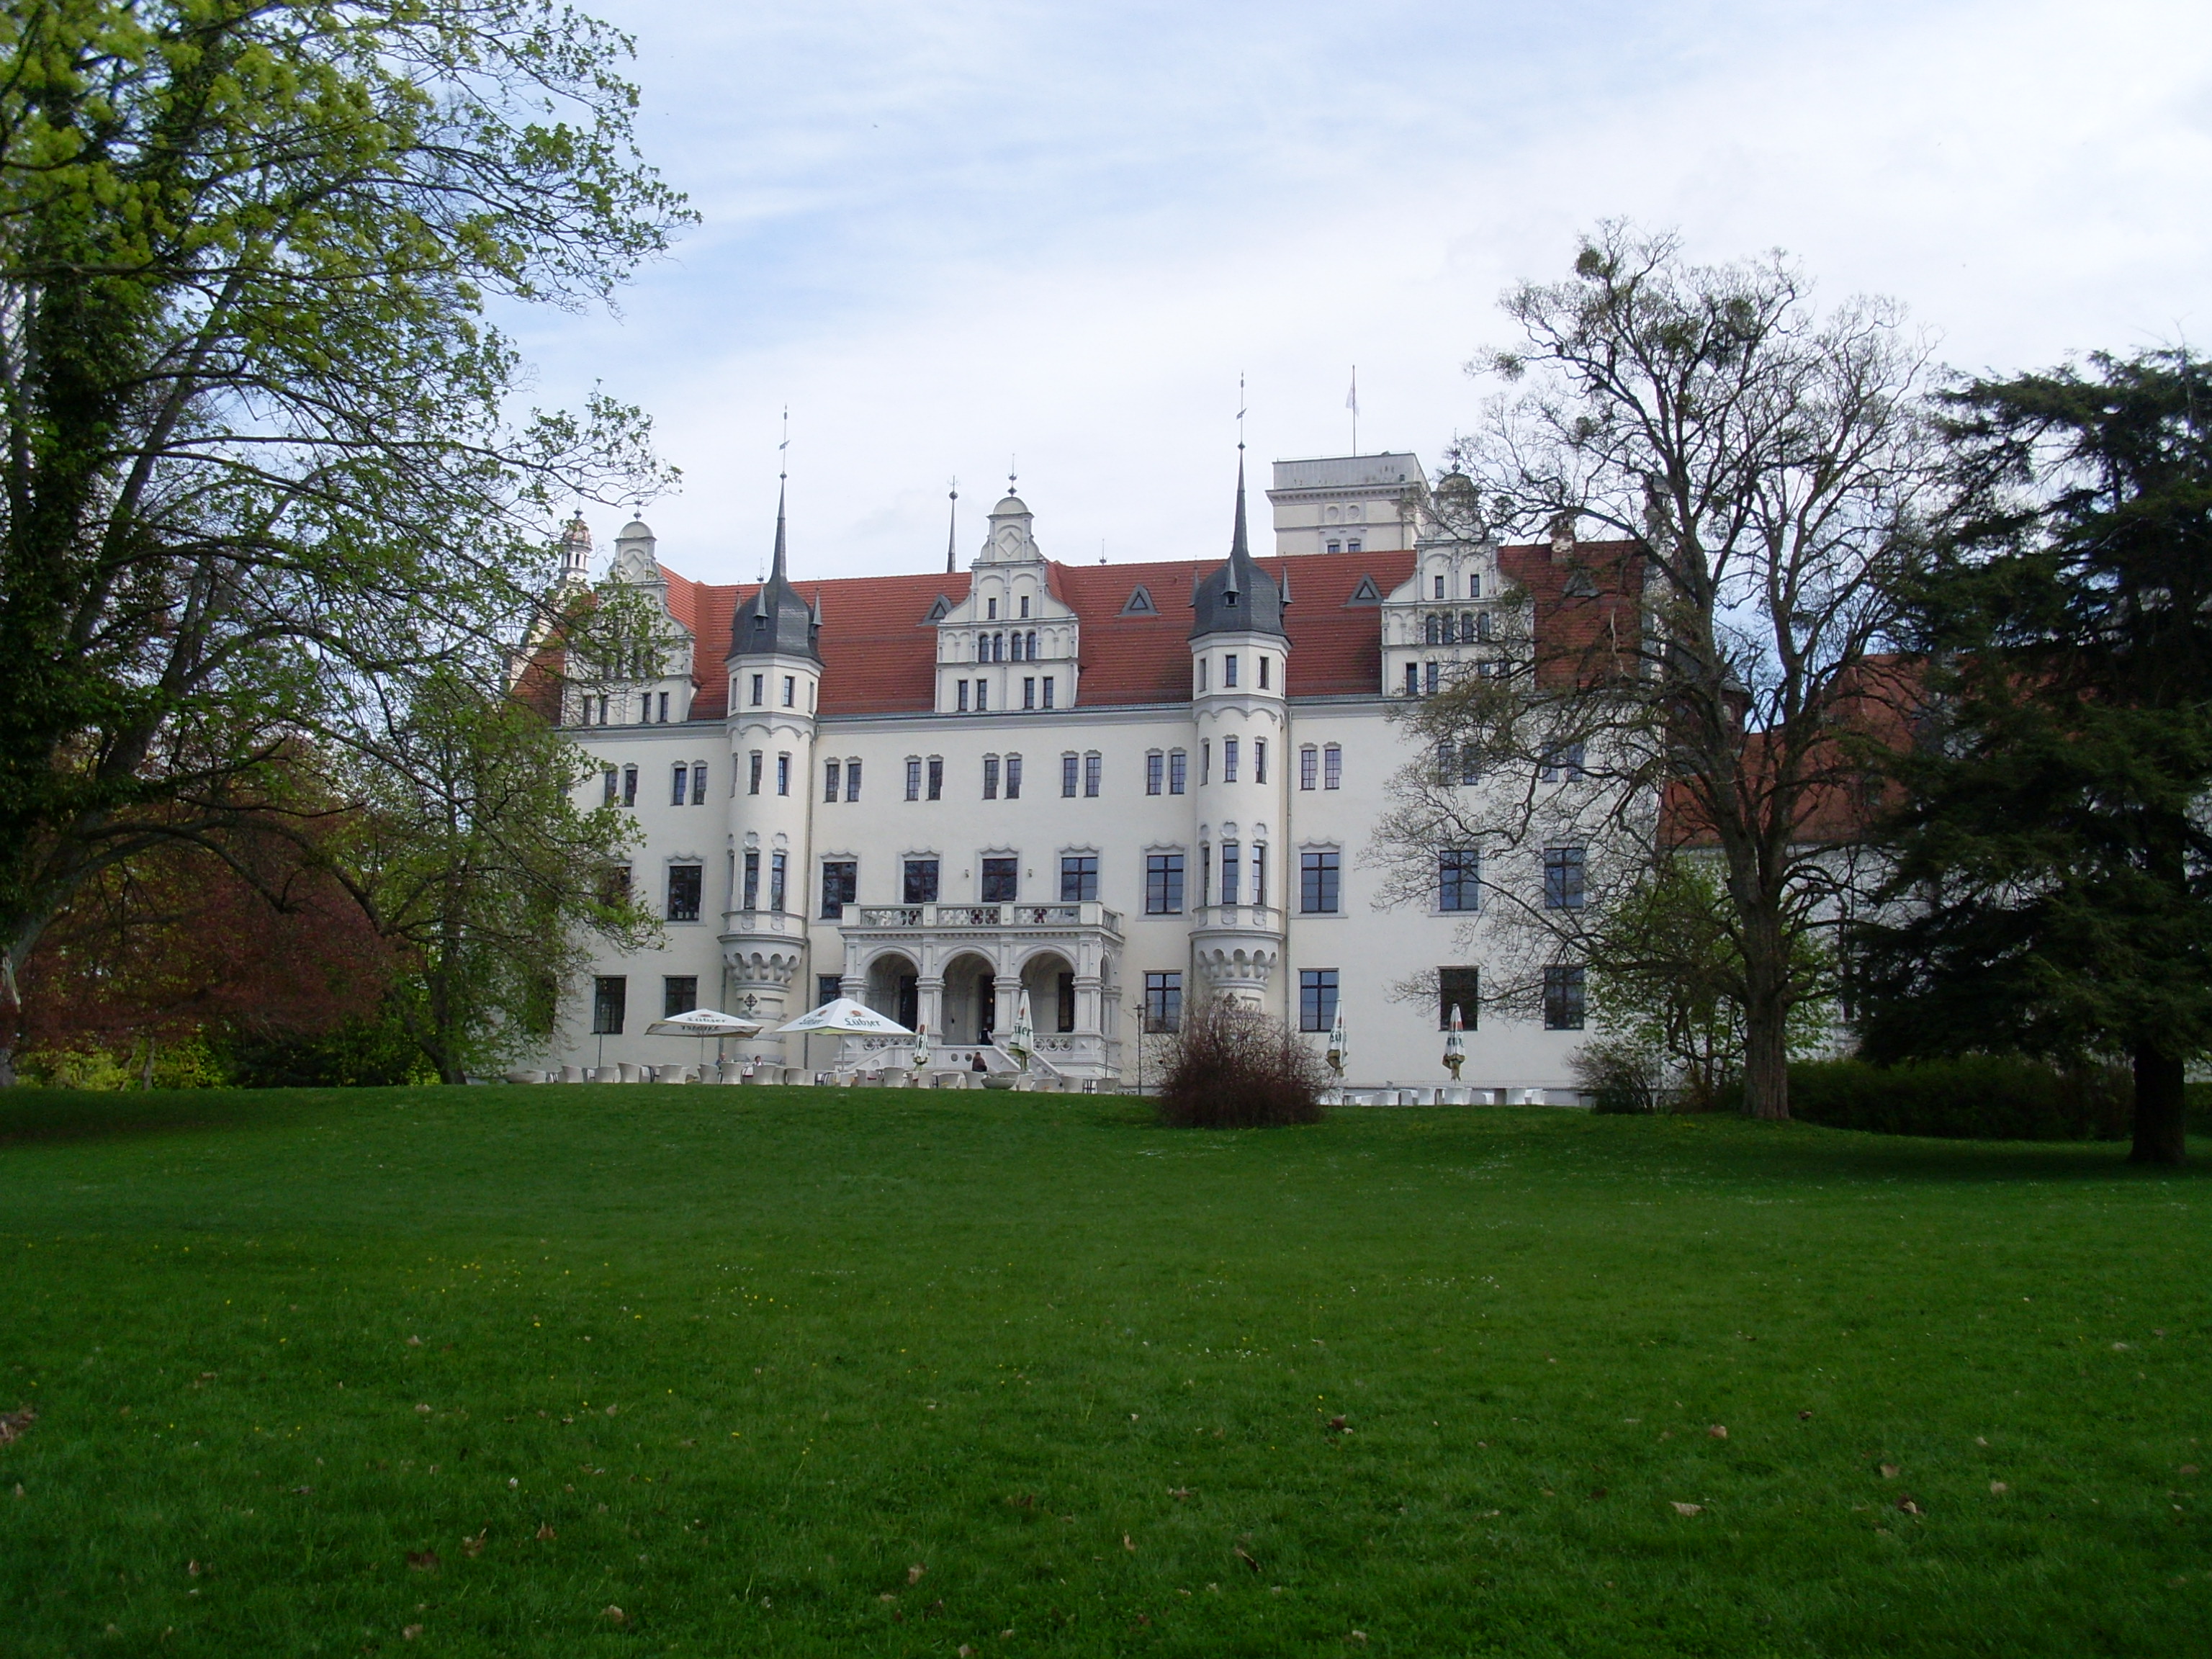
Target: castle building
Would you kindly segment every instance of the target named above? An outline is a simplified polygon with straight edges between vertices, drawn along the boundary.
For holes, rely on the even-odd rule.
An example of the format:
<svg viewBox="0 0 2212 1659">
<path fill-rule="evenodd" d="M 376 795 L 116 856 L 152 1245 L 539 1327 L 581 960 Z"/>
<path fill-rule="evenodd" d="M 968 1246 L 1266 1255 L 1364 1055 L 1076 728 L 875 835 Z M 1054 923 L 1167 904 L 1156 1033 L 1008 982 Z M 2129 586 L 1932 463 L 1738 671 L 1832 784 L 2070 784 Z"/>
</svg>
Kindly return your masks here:
<svg viewBox="0 0 2212 1659">
<path fill-rule="evenodd" d="M 1456 1005 L 1466 1025 L 1464 1082 L 1522 1098 L 1572 1087 L 1567 1057 L 1583 1040 L 1580 983 L 1564 975 L 1541 1018 L 1506 1018 L 1484 1005 L 1478 926 L 1486 884 L 1516 881 L 1542 893 L 1554 849 L 1528 848 L 1524 869 L 1464 867 L 1444 857 L 1426 904 L 1379 906 L 1380 875 L 1364 860 L 1392 775 L 1413 757 L 1392 708 L 1460 672 L 1492 672 L 1560 611 L 1584 566 L 1550 546 L 1452 538 L 1430 521 L 1419 461 L 1400 454 L 1277 464 L 1273 556 L 1250 550 L 1241 465 L 1226 556 L 1106 566 L 1049 559 L 1024 500 L 1002 499 L 965 574 L 796 579 L 780 499 L 769 576 L 759 585 L 698 584 L 661 564 L 651 529 L 634 520 L 617 534 L 610 575 L 654 599 L 668 620 L 658 674 L 617 683 L 571 681 L 562 719 L 602 768 L 586 793 L 637 815 L 631 888 L 666 920 L 660 945 L 595 960 L 564 1020 L 555 1064 L 667 1063 L 687 1057 L 643 1028 L 667 1013 L 713 1006 L 763 1024 L 739 1051 L 785 1065 L 864 1059 L 862 1040 L 778 1038 L 775 1026 L 840 994 L 917 1027 L 952 1061 L 1010 1030 L 1026 991 L 1042 1060 L 1068 1077 L 1141 1085 L 1187 1003 L 1224 995 L 1267 1011 L 1318 1047 L 1341 1015 L 1354 1082 L 1447 1083 L 1442 1032 Z M 1580 607 L 1624 605 L 1632 624 L 1633 599 L 1586 592 Z M 581 571 L 590 532 L 574 525 L 567 562 Z"/>
</svg>

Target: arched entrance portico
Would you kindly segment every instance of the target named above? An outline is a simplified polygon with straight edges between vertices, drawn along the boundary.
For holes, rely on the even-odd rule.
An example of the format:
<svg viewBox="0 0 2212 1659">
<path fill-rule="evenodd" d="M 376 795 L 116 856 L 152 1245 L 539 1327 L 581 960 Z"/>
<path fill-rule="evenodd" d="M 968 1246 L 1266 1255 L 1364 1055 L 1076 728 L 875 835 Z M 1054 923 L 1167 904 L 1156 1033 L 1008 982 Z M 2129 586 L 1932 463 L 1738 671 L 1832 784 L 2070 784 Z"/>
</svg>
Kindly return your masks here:
<svg viewBox="0 0 2212 1659">
<path fill-rule="evenodd" d="M 973 952 L 963 952 L 947 963 L 944 976 L 944 1041 L 949 1043 L 989 1042 L 997 1026 L 995 966 L 988 958 Z"/>
<path fill-rule="evenodd" d="M 1030 956 L 1022 964 L 1020 985 L 1029 995 L 1034 1027 L 1038 1034 L 1073 1032 L 1077 1028 L 1076 973 L 1067 957 L 1056 951 L 1042 951 Z"/>
<path fill-rule="evenodd" d="M 912 1031 L 920 1023 L 919 967 L 908 955 L 890 951 L 876 957 L 868 965 L 863 1000 L 869 1007 L 895 1020 Z"/>
</svg>

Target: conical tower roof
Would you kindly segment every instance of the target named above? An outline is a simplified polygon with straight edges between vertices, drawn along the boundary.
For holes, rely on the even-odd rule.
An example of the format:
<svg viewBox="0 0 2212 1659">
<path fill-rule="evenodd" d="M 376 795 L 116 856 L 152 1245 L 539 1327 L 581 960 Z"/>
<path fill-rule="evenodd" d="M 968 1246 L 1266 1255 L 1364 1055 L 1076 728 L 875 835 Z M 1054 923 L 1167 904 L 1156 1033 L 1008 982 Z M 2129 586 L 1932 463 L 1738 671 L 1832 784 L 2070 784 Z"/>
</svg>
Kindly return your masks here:
<svg viewBox="0 0 2212 1659">
<path fill-rule="evenodd" d="M 776 654 L 811 658 L 819 662 L 819 617 L 788 581 L 787 569 L 787 526 L 784 489 L 781 483 L 773 557 L 769 575 L 754 598 L 738 608 L 732 620 L 732 657 Z"/>
<path fill-rule="evenodd" d="M 1278 583 L 1260 567 L 1249 549 L 1244 471 L 1240 448 L 1231 550 L 1226 562 L 1199 583 L 1192 601 L 1195 617 L 1189 638 L 1220 632 L 1257 633 L 1285 635 L 1282 614 L 1286 601 Z"/>
</svg>

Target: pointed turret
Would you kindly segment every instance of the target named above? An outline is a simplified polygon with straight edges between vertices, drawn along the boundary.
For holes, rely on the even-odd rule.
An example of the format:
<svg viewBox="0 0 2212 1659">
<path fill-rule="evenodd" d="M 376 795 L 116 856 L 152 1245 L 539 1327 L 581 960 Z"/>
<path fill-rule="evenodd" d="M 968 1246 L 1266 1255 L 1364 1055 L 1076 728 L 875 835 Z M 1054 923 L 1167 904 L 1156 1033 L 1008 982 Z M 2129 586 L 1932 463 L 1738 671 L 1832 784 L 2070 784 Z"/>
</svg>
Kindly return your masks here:
<svg viewBox="0 0 2212 1659">
<path fill-rule="evenodd" d="M 1255 561 L 1249 548 L 1243 462 L 1240 450 L 1231 549 L 1227 562 L 1200 583 L 1192 600 L 1195 618 L 1189 638 L 1222 632 L 1284 635 L 1282 612 L 1285 602 L 1281 588 Z"/>
<path fill-rule="evenodd" d="M 732 656 L 775 654 L 818 659 L 818 611 L 799 595 L 788 580 L 787 567 L 787 526 L 784 488 L 781 483 L 771 571 L 752 601 L 739 608 L 732 622 Z"/>
<path fill-rule="evenodd" d="M 592 549 L 591 532 L 580 511 L 564 527 L 561 546 L 562 565 L 560 580 L 563 585 L 583 584 L 588 582 L 588 568 Z"/>
</svg>

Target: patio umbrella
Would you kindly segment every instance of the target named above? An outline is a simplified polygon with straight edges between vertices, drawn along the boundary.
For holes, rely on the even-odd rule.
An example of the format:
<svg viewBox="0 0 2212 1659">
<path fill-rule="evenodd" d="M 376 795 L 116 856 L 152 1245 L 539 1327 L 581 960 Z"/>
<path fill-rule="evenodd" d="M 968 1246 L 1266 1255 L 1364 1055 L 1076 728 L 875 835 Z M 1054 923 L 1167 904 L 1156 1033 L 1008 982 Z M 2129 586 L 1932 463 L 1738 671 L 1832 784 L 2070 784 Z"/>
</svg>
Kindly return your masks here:
<svg viewBox="0 0 2212 1659">
<path fill-rule="evenodd" d="M 1457 1083 L 1465 1058 L 1461 1006 L 1455 1003 L 1452 1006 L 1449 1026 L 1443 1051 L 1443 1063 Z"/>
<path fill-rule="evenodd" d="M 720 1039 L 731 1036 L 752 1036 L 762 1029 L 759 1023 L 710 1009 L 700 1008 L 651 1023 L 647 1028 L 647 1035 L 690 1036 L 701 1038 L 701 1064 L 704 1066 L 704 1038 L 712 1037 L 717 1040 L 718 1060 L 720 1056 Z"/>
<path fill-rule="evenodd" d="M 1014 1024 L 1007 1042 L 1003 1045 L 1009 1053 L 1018 1054 L 1025 1067 L 1034 1048 L 1034 1031 L 1030 994 L 1025 988 L 1018 993 Z"/>
<path fill-rule="evenodd" d="M 885 1016 L 851 999 L 840 996 L 777 1028 L 777 1034 L 825 1031 L 843 1034 L 866 1035 L 915 1036 L 914 1032 Z"/>
<path fill-rule="evenodd" d="M 919 1025 L 915 1036 L 912 1064 L 917 1070 L 927 1065 L 930 1054 L 929 1042 L 925 1023 Z"/>
<path fill-rule="evenodd" d="M 1325 1059 L 1340 1079 L 1344 1075 L 1346 1061 L 1348 1056 L 1348 1043 L 1344 1020 L 1340 1012 L 1337 1015 L 1329 1035 Z"/>
</svg>

